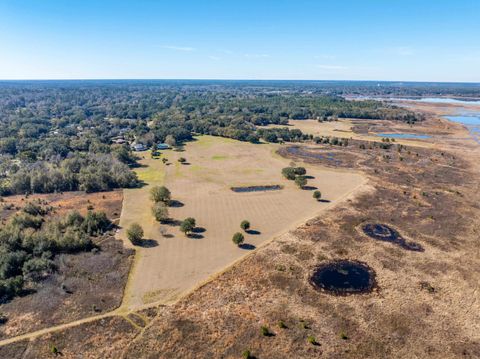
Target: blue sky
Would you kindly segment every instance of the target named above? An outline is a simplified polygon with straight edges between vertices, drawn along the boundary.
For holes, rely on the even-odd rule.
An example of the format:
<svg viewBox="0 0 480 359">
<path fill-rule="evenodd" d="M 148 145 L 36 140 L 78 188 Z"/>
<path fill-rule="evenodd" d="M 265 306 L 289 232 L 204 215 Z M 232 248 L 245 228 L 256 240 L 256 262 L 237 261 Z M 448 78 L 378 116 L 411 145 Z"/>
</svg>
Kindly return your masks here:
<svg viewBox="0 0 480 359">
<path fill-rule="evenodd" d="M 342 1 L 272 0 L 172 0 L 168 1 L 156 0 L 0 0 L 0 79 L 155 78 L 250 79 L 287 79 L 441 81 L 480 82 L 480 0 L 346 0 Z"/>
</svg>

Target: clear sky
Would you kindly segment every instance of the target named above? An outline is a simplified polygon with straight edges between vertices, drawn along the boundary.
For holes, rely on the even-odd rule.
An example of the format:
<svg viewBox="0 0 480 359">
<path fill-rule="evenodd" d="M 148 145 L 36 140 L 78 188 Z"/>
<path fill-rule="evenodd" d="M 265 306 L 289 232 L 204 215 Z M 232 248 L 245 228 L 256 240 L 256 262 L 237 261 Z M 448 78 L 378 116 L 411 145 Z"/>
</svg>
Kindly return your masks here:
<svg viewBox="0 0 480 359">
<path fill-rule="evenodd" d="M 218 0 L 0 0 L 0 79 L 97 79 L 116 78 L 273 79 L 447 81 L 480 82 L 480 0 Z"/>
</svg>

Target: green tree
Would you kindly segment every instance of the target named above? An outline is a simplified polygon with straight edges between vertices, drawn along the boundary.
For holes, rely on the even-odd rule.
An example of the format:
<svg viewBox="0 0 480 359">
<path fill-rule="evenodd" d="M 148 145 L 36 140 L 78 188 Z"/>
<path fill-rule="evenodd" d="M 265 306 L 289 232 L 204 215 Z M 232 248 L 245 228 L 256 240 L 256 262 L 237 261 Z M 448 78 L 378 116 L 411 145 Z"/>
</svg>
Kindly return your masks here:
<svg viewBox="0 0 480 359">
<path fill-rule="evenodd" d="M 305 176 L 297 176 L 295 180 L 296 185 L 300 188 L 304 188 L 305 187 L 307 183 L 307 178 L 306 180 Z"/>
<path fill-rule="evenodd" d="M 132 223 L 128 229 L 127 232 L 127 237 L 130 241 L 131 243 L 135 245 L 139 243 L 143 238 L 144 234 L 143 228 L 137 223 Z"/>
<path fill-rule="evenodd" d="M 286 179 L 291 180 L 295 180 L 295 176 L 296 176 L 295 172 L 295 168 L 291 167 L 287 167 L 282 169 L 282 174 Z"/>
<path fill-rule="evenodd" d="M 153 202 L 162 202 L 167 203 L 170 201 L 171 197 L 171 192 L 164 186 L 155 186 L 151 188 L 150 193 L 150 197 Z"/>
<path fill-rule="evenodd" d="M 244 241 L 244 237 L 242 233 L 238 232 L 233 235 L 232 240 L 235 245 L 240 246 Z"/>
<path fill-rule="evenodd" d="M 318 201 L 321 197 L 321 192 L 317 190 L 313 192 L 313 198 L 314 198 Z"/>
<path fill-rule="evenodd" d="M 196 222 L 194 218 L 190 217 L 189 217 L 182 221 L 180 225 L 180 230 L 186 234 L 188 236 L 194 229 L 196 225 Z"/>
<path fill-rule="evenodd" d="M 306 175 L 306 169 L 303 167 L 296 167 L 294 170 L 295 174 L 298 175 L 302 176 Z"/>
<path fill-rule="evenodd" d="M 250 228 L 250 222 L 247 220 L 243 220 L 240 224 L 240 228 L 245 231 L 249 230 Z"/>
<path fill-rule="evenodd" d="M 153 204 L 152 209 L 152 213 L 155 218 L 158 222 L 164 223 L 165 222 L 169 219 L 169 215 L 168 208 L 166 204 L 162 202 L 157 202 Z"/>
</svg>

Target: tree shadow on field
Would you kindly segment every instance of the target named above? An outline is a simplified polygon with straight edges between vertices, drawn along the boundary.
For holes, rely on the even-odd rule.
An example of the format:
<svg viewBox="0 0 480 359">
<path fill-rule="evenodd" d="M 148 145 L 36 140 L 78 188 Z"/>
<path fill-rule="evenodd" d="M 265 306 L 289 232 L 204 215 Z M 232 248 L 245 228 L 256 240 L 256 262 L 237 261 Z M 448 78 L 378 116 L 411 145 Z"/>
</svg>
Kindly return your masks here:
<svg viewBox="0 0 480 359">
<path fill-rule="evenodd" d="M 195 239 L 201 239 L 205 237 L 201 234 L 195 233 L 193 232 L 188 234 L 188 238 Z"/>
<path fill-rule="evenodd" d="M 184 205 L 185 204 L 180 201 L 176 200 L 170 200 L 168 204 L 170 206 L 168 207 L 180 208 L 178 207 L 183 207 Z"/>
<path fill-rule="evenodd" d="M 256 246 L 252 244 L 244 243 L 240 245 L 239 244 L 239 248 L 246 250 L 252 250 L 256 249 Z"/>
<path fill-rule="evenodd" d="M 314 186 L 304 186 L 303 189 L 304 190 L 312 191 L 313 190 L 317 190 L 318 188 Z"/>
<path fill-rule="evenodd" d="M 311 175 L 306 175 L 305 178 L 308 179 L 315 179 L 315 177 Z"/>
<path fill-rule="evenodd" d="M 144 248 L 151 248 L 156 247 L 158 246 L 158 242 L 156 240 L 150 239 L 144 239 L 140 241 L 139 240 L 138 246 Z"/>
<path fill-rule="evenodd" d="M 325 199 L 319 199 L 318 202 L 325 203 L 329 203 L 332 201 Z"/>
<path fill-rule="evenodd" d="M 168 221 L 165 221 L 165 224 L 171 226 L 178 226 L 180 225 L 182 221 L 175 219 L 168 219 Z"/>
<path fill-rule="evenodd" d="M 206 232 L 206 229 L 202 227 L 195 227 L 192 231 L 192 233 L 196 233 L 197 234 Z"/>
<path fill-rule="evenodd" d="M 146 182 L 142 180 L 138 180 L 138 181 L 134 188 L 141 188 L 145 187 L 148 183 L 146 183 Z"/>
<path fill-rule="evenodd" d="M 256 230 L 247 230 L 246 233 L 252 235 L 260 235 L 261 233 L 260 231 Z"/>
</svg>

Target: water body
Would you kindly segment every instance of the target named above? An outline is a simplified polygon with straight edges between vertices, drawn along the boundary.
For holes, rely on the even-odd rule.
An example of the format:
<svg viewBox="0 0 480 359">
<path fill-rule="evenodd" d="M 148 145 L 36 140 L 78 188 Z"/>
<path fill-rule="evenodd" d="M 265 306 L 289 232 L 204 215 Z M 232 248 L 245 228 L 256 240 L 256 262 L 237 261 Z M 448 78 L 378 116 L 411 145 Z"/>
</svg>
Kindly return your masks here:
<svg viewBox="0 0 480 359">
<path fill-rule="evenodd" d="M 370 292 L 375 285 L 375 274 L 371 268 L 364 264 L 352 261 L 342 260 L 331 262 L 317 268 L 310 279 L 310 283 L 317 288 L 336 295 L 343 295 Z"/>
<path fill-rule="evenodd" d="M 359 99 L 372 100 L 394 101 L 392 102 L 405 101 L 417 102 L 428 103 L 451 104 L 464 105 L 480 105 L 480 100 L 464 100 L 452 98 L 431 97 L 419 98 L 408 98 L 386 97 L 364 96 L 357 96 L 353 98 Z"/>
<path fill-rule="evenodd" d="M 276 190 L 281 190 L 283 187 L 279 185 L 267 185 L 263 186 L 258 186 L 238 187 L 231 187 L 231 190 L 238 193 L 253 192 L 271 191 Z"/>
<path fill-rule="evenodd" d="M 308 157 L 320 160 L 325 160 L 331 162 L 333 162 L 337 166 L 342 164 L 342 161 L 338 160 L 335 156 L 335 153 L 329 152 L 317 152 L 313 150 L 309 151 L 308 151 L 304 148 L 302 148 L 298 146 L 290 146 L 286 149 L 289 154 L 296 156 L 304 157 Z"/>
<path fill-rule="evenodd" d="M 427 139 L 432 137 L 428 135 L 417 134 L 401 133 L 380 133 L 375 135 L 384 138 L 390 138 L 409 139 Z"/>
<path fill-rule="evenodd" d="M 457 104 L 471 105 L 472 104 L 480 104 L 480 100 L 474 100 L 470 101 L 466 100 L 462 100 L 451 98 L 424 98 L 420 99 L 412 100 L 414 101 L 421 102 L 434 103 Z M 407 100 L 409 99 L 404 99 Z"/>
<path fill-rule="evenodd" d="M 469 115 L 444 116 L 448 119 L 448 120 L 459 123 L 463 124 L 469 131 L 471 136 L 476 142 L 480 143 L 480 112 L 478 113 L 473 112 Z"/>
</svg>

